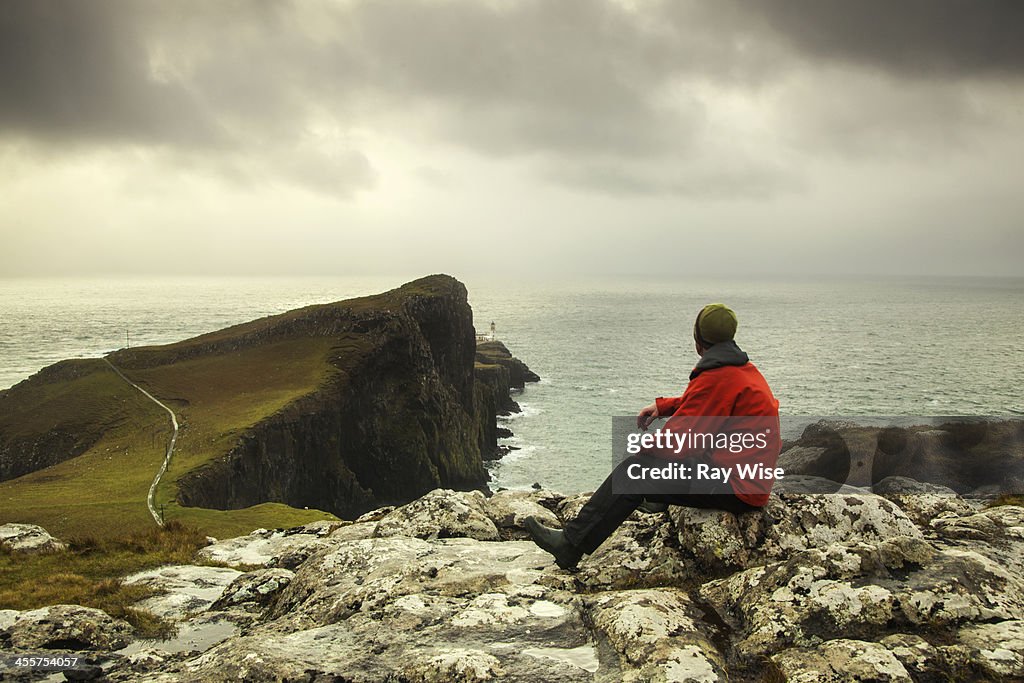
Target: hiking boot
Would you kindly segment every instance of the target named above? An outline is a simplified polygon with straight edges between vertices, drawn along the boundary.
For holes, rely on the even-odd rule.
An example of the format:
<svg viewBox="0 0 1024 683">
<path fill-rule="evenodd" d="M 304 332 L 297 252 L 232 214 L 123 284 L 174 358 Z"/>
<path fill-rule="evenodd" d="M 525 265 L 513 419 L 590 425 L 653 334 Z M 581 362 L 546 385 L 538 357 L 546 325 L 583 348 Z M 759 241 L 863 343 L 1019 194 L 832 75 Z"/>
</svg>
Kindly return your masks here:
<svg viewBox="0 0 1024 683">
<path fill-rule="evenodd" d="M 665 512 L 668 508 L 668 504 L 644 500 L 638 508 L 639 512 L 650 514 L 656 514 Z"/>
<path fill-rule="evenodd" d="M 554 556 L 557 565 L 561 568 L 567 570 L 573 570 L 584 553 L 566 539 L 564 531 L 557 529 L 551 529 L 543 525 L 534 517 L 530 516 L 524 520 L 525 526 L 533 541 L 541 548 Z"/>
</svg>

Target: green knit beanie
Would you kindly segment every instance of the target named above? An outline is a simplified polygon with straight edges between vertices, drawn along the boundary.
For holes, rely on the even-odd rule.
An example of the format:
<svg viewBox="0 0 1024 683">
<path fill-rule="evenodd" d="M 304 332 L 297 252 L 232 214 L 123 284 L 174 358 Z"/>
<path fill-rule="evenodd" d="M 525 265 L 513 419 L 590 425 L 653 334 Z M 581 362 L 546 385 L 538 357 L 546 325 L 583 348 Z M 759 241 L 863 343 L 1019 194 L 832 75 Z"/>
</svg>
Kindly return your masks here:
<svg viewBox="0 0 1024 683">
<path fill-rule="evenodd" d="M 738 324 L 736 313 L 722 303 L 713 303 L 704 307 L 698 315 L 696 322 L 700 338 L 711 345 L 721 342 L 734 339 Z"/>
</svg>

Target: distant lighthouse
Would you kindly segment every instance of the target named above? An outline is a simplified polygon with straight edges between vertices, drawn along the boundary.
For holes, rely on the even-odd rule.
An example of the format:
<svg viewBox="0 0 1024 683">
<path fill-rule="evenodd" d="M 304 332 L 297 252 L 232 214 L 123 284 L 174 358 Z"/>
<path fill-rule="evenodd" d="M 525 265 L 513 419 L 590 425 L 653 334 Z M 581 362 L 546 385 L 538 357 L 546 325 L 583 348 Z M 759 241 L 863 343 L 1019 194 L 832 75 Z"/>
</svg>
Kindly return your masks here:
<svg viewBox="0 0 1024 683">
<path fill-rule="evenodd" d="M 496 338 L 496 325 L 494 321 L 493 320 L 490 324 L 490 338 L 493 342 Z"/>
</svg>

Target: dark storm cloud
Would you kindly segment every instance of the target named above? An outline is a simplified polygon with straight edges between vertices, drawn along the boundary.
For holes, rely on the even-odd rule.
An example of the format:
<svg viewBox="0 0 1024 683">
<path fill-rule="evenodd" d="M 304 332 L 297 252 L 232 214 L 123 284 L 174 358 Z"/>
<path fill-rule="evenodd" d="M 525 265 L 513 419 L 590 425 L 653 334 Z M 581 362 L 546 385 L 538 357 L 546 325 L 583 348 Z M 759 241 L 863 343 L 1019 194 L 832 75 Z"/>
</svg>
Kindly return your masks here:
<svg viewBox="0 0 1024 683">
<path fill-rule="evenodd" d="M 16 0 L 0 4 L 0 126 L 8 134 L 13 132 L 62 141 L 82 139 L 140 141 L 158 140 L 186 145 L 215 143 L 221 135 L 216 126 L 204 115 L 196 96 L 177 83 L 160 83 L 151 78 L 146 48 L 140 31 L 138 6 L 128 2 L 58 2 L 46 0 Z"/>
<path fill-rule="evenodd" d="M 742 15 L 748 28 L 770 30 L 808 57 L 869 65 L 889 73 L 906 76 L 944 78 L 978 76 L 1021 76 L 1024 72 L 1024 41 L 1020 38 L 1024 23 L 1024 4 L 1018 0 L 760 0 L 756 2 L 730 1 L 707 3 L 713 12 L 728 12 L 732 18 Z"/>
<path fill-rule="evenodd" d="M 693 90 L 700 84 L 752 94 L 800 69 L 816 69 L 819 62 L 880 71 L 893 79 L 933 78 L 932 91 L 881 106 L 864 106 L 852 121 L 848 111 L 864 99 L 844 83 L 817 83 L 781 102 L 788 126 L 780 141 L 800 134 L 811 148 L 827 150 L 840 135 L 845 148 L 873 149 L 926 130 L 925 144 L 936 144 L 962 125 L 984 125 L 985 117 L 966 110 L 960 86 L 933 77 L 1017 77 L 1024 66 L 1024 50 L 1014 31 L 1024 23 L 1024 3 L 1011 0 L 879 0 L 639 1 L 634 9 L 613 1 L 561 0 L 508 2 L 403 0 L 301 3 L 95 0 L 88 2 L 13 0 L 0 5 L 0 136 L 28 138 L 40 143 L 141 144 L 171 149 L 188 164 L 202 163 L 240 180 L 269 173 L 321 191 L 344 193 L 373 184 L 373 160 L 361 149 L 324 150 L 310 139 L 310 127 L 327 119 L 341 130 L 381 127 L 385 135 L 459 145 L 491 157 L 539 158 L 541 173 L 566 184 L 616 192 L 732 191 L 760 196 L 791 185 L 790 178 L 774 179 L 771 164 L 720 160 L 706 151 L 711 134 L 707 106 Z M 677 162 L 682 182 L 620 164 Z M 838 105 L 821 104 L 830 88 Z M 935 102 L 950 102 L 942 112 L 932 109 Z"/>
<path fill-rule="evenodd" d="M 236 183 L 253 183 L 270 176 L 343 197 L 373 182 L 374 174 L 365 155 L 354 149 L 326 151 L 309 143 L 306 123 L 309 95 L 329 89 L 330 83 L 309 80 L 321 61 L 306 36 L 289 23 L 292 11 L 288 6 L 257 2 L 143 2 L 115 0 L 60 2 L 45 0 L 17 0 L 0 6 L 0 139 L 24 139 L 46 148 L 45 153 L 77 146 L 144 145 L 167 151 L 166 161 L 184 171 L 203 168 Z"/>
</svg>

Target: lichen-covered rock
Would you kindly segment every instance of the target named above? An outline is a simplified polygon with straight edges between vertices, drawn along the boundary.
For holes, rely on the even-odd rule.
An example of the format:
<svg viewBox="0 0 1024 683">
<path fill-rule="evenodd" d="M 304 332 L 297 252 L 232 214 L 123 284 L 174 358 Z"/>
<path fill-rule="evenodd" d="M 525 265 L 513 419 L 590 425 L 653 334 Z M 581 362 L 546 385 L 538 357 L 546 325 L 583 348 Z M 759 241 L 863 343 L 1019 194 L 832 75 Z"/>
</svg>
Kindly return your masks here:
<svg viewBox="0 0 1024 683">
<path fill-rule="evenodd" d="M 596 630 L 605 638 L 619 657 L 623 681 L 699 681 L 709 683 L 726 679 L 723 658 L 708 636 L 709 627 L 701 620 L 700 614 L 685 593 L 676 588 L 602 592 L 586 599 L 587 607 Z"/>
<path fill-rule="evenodd" d="M 528 542 L 490 543 L 461 538 L 445 539 L 433 542 L 405 537 L 389 537 L 342 542 L 329 552 L 315 556 L 301 566 L 275 606 L 275 615 L 300 614 L 321 625 L 349 617 L 355 611 L 370 611 L 391 603 L 403 596 L 428 592 L 434 596 L 466 596 L 466 606 L 474 597 L 490 592 L 492 586 L 533 585 L 542 575 L 541 569 L 550 564 L 548 554 Z M 433 609 L 444 608 L 439 602 Z"/>
<path fill-rule="evenodd" d="M 918 538 L 898 537 L 877 544 L 859 543 L 798 552 L 785 561 L 754 568 L 703 585 L 699 592 L 734 629 L 739 637 L 734 654 L 742 659 L 756 658 L 790 646 L 809 647 L 826 640 L 844 637 L 873 638 L 891 629 L 928 630 L 952 635 L 963 623 L 999 619 L 1017 619 L 1024 615 L 1024 579 L 979 554 L 955 549 L 937 549 Z"/>
<path fill-rule="evenodd" d="M 239 575 L 225 588 L 220 596 L 212 606 L 215 609 L 224 609 L 231 606 L 252 604 L 256 606 L 265 606 L 279 592 L 290 583 L 294 575 L 293 571 L 281 568 L 265 568 Z"/>
<path fill-rule="evenodd" d="M 900 662 L 915 681 L 928 682 L 943 682 L 951 680 L 968 680 L 972 678 L 972 657 L 969 648 L 959 644 L 937 646 L 930 643 L 918 634 L 898 633 L 883 637 L 879 642 L 889 650 Z"/>
<path fill-rule="evenodd" d="M 363 540 L 375 537 L 375 534 L 378 522 L 376 521 L 357 522 L 340 528 L 333 532 L 331 537 L 332 543 L 354 540 Z M 299 564 L 284 564 L 283 562 L 286 556 L 283 556 L 275 562 L 275 566 L 280 566 L 295 569 Z M 305 561 L 306 557 L 302 557 L 302 561 Z"/>
<path fill-rule="evenodd" d="M 382 519 L 394 510 L 397 506 L 391 505 L 385 506 L 367 512 L 357 517 L 354 523 L 358 524 L 378 521 Z"/>
<path fill-rule="evenodd" d="M 582 508 L 589 500 L 593 493 L 581 493 L 564 498 L 558 505 L 556 512 L 559 517 L 564 521 L 574 519 Z"/>
<path fill-rule="evenodd" d="M 837 639 L 828 641 L 814 648 L 795 648 L 787 649 L 772 656 L 771 660 L 777 668 L 782 680 L 788 683 L 875 683 L 892 682 L 909 683 L 913 680 L 901 662 L 885 647 L 877 643 L 846 639 Z"/>
<path fill-rule="evenodd" d="M 1011 620 L 994 623 L 976 624 L 961 629 L 959 636 L 962 643 L 971 649 L 971 661 L 986 674 L 995 678 L 1024 679 L 1024 620 Z"/>
<path fill-rule="evenodd" d="M 227 586 L 240 576 L 241 572 L 231 568 L 187 565 L 171 565 L 141 572 L 125 577 L 124 585 L 143 585 L 154 589 L 160 593 L 136 603 L 136 607 L 167 619 L 180 620 L 187 616 L 207 609 L 219 598 Z"/>
<path fill-rule="evenodd" d="M 910 675 L 916 678 L 925 678 L 937 676 L 940 670 L 936 665 L 939 659 L 936 648 L 919 635 L 899 633 L 886 636 L 880 640 L 880 644 L 890 651 L 904 667 Z"/>
<path fill-rule="evenodd" d="M 345 541 L 331 539 L 332 547 L 302 563 L 290 584 L 280 592 L 264 622 L 200 655 L 171 668 L 185 680 L 216 679 L 277 680 L 322 676 L 357 681 L 404 680 L 485 680 L 503 671 L 508 680 L 565 681 L 592 680 L 596 653 L 589 651 L 591 634 L 582 619 L 581 600 L 570 590 L 575 582 L 566 573 L 553 571 L 545 553 L 529 542 L 483 542 L 468 538 L 424 539 L 399 536 Z"/>
<path fill-rule="evenodd" d="M 892 476 L 883 479 L 872 487 L 873 492 L 882 496 L 896 504 L 917 524 L 927 527 L 935 521 L 941 518 L 959 517 L 973 514 L 975 510 L 972 505 L 957 495 L 955 491 L 945 486 L 917 481 L 906 477 Z"/>
<path fill-rule="evenodd" d="M 693 558 L 701 570 L 716 576 L 722 576 L 738 569 L 757 565 L 787 557 L 802 550 L 827 547 L 833 544 L 858 541 L 875 542 L 898 536 L 921 538 L 923 533 L 896 505 L 882 497 L 870 494 L 809 494 L 773 493 L 767 505 L 760 510 L 735 515 L 727 512 L 674 506 L 670 507 L 670 514 L 678 531 L 679 544 L 685 554 Z"/>
<path fill-rule="evenodd" d="M 786 470 L 785 476 L 774 484 L 773 491 L 780 494 L 784 493 L 797 494 L 859 494 L 870 493 L 868 489 L 847 484 L 841 484 L 828 478 L 803 474 L 793 474 Z"/>
<path fill-rule="evenodd" d="M 974 514 L 957 517 L 941 517 L 931 524 L 931 530 L 937 541 L 947 547 L 982 555 L 1011 574 L 1024 577 L 1024 506 L 1005 505 L 985 509 Z"/>
<path fill-rule="evenodd" d="M 66 549 L 66 544 L 52 537 L 46 530 L 39 526 L 30 524 L 8 523 L 0 526 L 0 547 L 14 553 L 30 554 L 56 552 Z"/>
<path fill-rule="evenodd" d="M 61 604 L 20 612 L 14 622 L 0 633 L 0 642 L 6 642 L 7 647 L 24 649 L 65 650 L 118 650 L 131 641 L 134 630 L 126 621 L 113 618 L 101 610 L 75 605 Z"/>
<path fill-rule="evenodd" d="M 498 492 L 484 501 L 484 511 L 507 539 L 512 531 L 523 530 L 525 519 L 530 516 L 536 517 L 542 524 L 552 528 L 561 528 L 561 522 L 551 509 L 542 504 L 542 501 L 555 508 L 562 498 L 560 495 L 545 491 L 515 491 L 507 490 Z"/>
<path fill-rule="evenodd" d="M 18 610 L 4 609 L 0 609 L 0 632 L 12 625 L 13 625 L 20 613 Z"/>
<path fill-rule="evenodd" d="M 376 537 L 407 536 L 417 538 L 444 538 L 463 537 L 481 540 L 498 540 L 500 536 L 497 528 L 485 511 L 483 495 L 479 492 L 458 492 L 446 489 L 437 489 L 407 504 L 397 508 L 378 521 L 374 533 Z"/>
<path fill-rule="evenodd" d="M 686 565 L 679 551 L 678 541 L 671 523 L 662 516 L 647 516 L 651 519 L 629 519 L 590 556 L 583 559 L 578 566 L 577 580 L 586 588 L 606 590 L 681 584 L 691 576 L 692 568 Z"/>
<path fill-rule="evenodd" d="M 369 514 L 354 523 L 326 523 L 285 531 L 261 531 L 204 548 L 205 554 L 240 562 L 257 559 L 265 568 L 249 572 L 198 567 L 163 568 L 144 572 L 174 605 L 154 610 L 176 619 L 180 634 L 166 643 L 138 641 L 103 665 L 109 681 L 194 681 L 219 680 L 474 681 L 525 680 L 551 683 L 746 680 L 764 674 L 779 680 L 869 681 L 1012 680 L 1021 676 L 1024 611 L 1024 508 L 1007 506 L 962 514 L 955 500 L 923 533 L 899 506 L 880 496 L 856 488 L 829 495 L 806 495 L 777 490 L 766 509 L 741 515 L 674 507 L 669 514 L 634 514 L 574 574 L 556 568 L 551 556 L 529 541 L 506 540 L 529 513 L 552 525 L 574 515 L 590 496 L 563 497 L 549 492 L 504 492 L 493 497 L 438 489 L 410 505 Z M 887 495 L 950 495 L 894 478 L 884 485 Z M 9 648 L 12 628 L 23 613 L 0 612 L 0 636 Z M 926 521 L 926 509 L 905 504 L 917 518 Z M 802 477 L 799 487 L 817 488 L 813 477 Z M 218 574 L 204 583 L 206 570 Z"/>
<path fill-rule="evenodd" d="M 314 531 L 306 532 L 304 527 L 299 527 L 295 530 L 274 530 L 258 529 L 245 536 L 221 540 L 199 550 L 196 556 L 201 560 L 225 563 L 231 566 L 246 565 L 258 565 L 267 566 L 276 565 L 279 558 L 292 557 L 291 564 L 295 566 L 316 551 L 327 547 L 326 536 L 337 529 L 333 527 L 322 527 L 317 526 Z"/>
<path fill-rule="evenodd" d="M 1024 542 L 1024 507 L 1013 505 L 1003 505 L 986 509 L 975 514 L 936 520 L 932 525 L 936 532 L 945 538 L 979 540 L 998 543 L 1017 543 Z"/>
<path fill-rule="evenodd" d="M 480 650 L 448 649 L 418 664 L 409 672 L 411 680 L 424 683 L 472 683 L 504 677 L 505 673 L 496 657 Z"/>
</svg>

